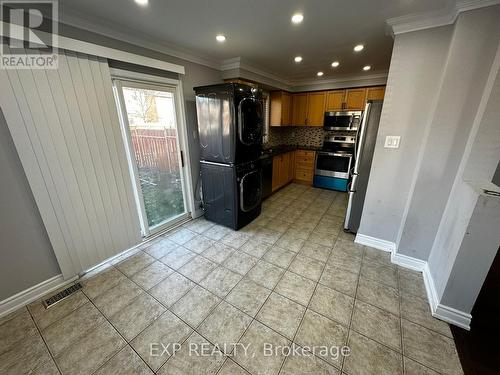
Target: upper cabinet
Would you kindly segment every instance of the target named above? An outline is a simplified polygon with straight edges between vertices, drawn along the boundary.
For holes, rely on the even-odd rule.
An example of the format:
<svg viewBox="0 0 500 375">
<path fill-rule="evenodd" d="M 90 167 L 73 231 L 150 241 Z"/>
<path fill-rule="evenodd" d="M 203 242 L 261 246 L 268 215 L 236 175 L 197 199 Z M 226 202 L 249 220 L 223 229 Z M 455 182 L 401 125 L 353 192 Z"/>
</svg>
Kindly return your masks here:
<svg viewBox="0 0 500 375">
<path fill-rule="evenodd" d="M 345 94 L 345 90 L 335 90 L 333 91 L 328 91 L 327 93 L 326 106 L 325 110 L 328 111 L 339 111 L 343 109 L 344 100 Z"/>
<path fill-rule="evenodd" d="M 366 100 L 366 94 L 367 90 L 364 88 L 355 88 L 357 89 L 338 90 L 328 91 L 327 95 L 325 111 L 330 111 L 355 110 L 360 110 L 364 109 L 365 104 Z"/>
<path fill-rule="evenodd" d="M 282 126 L 291 125 L 291 96 L 288 92 L 282 91 L 272 91 L 270 94 L 270 126 Z"/>
<path fill-rule="evenodd" d="M 308 92 L 307 110 L 306 125 L 311 126 L 323 126 L 324 118 L 325 106 L 325 102 L 326 96 L 325 92 Z"/>
<path fill-rule="evenodd" d="M 292 94 L 292 125 L 301 126 L 322 126 L 323 124 L 325 101 L 326 96 L 324 92 L 312 92 L 308 93 L 302 93 Z"/>
<path fill-rule="evenodd" d="M 371 87 L 367 89 L 367 100 L 382 100 L 384 99 L 385 91 L 385 86 L 381 86 L 377 87 Z"/>
<path fill-rule="evenodd" d="M 273 91 L 270 95 L 270 103 L 271 107 L 270 122 L 270 126 L 285 126 L 289 125 L 302 126 L 322 126 L 324 121 L 324 111 L 331 111 L 364 110 L 367 99 L 368 100 L 384 99 L 385 85 L 365 88 L 355 88 L 338 90 L 306 92 L 296 93 L 291 94 L 284 91 Z"/>
<path fill-rule="evenodd" d="M 303 126 L 307 125 L 307 121 L 308 99 L 308 93 L 298 93 L 296 94 L 292 94 L 292 125 Z"/>
<path fill-rule="evenodd" d="M 358 89 L 350 89 L 346 90 L 345 101 L 345 105 L 344 109 L 349 110 L 362 110 L 365 108 L 366 100 L 366 88 L 360 88 Z"/>
</svg>

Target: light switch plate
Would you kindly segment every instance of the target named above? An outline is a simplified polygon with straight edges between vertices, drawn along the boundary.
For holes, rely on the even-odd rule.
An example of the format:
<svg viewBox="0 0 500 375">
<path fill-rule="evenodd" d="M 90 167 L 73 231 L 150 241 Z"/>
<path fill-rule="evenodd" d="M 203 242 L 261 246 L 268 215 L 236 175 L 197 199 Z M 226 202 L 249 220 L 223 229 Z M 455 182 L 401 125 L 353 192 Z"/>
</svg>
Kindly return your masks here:
<svg viewBox="0 0 500 375">
<path fill-rule="evenodd" d="M 401 136 L 386 136 L 385 141 L 384 148 L 395 148 L 395 149 L 399 148 Z"/>
</svg>

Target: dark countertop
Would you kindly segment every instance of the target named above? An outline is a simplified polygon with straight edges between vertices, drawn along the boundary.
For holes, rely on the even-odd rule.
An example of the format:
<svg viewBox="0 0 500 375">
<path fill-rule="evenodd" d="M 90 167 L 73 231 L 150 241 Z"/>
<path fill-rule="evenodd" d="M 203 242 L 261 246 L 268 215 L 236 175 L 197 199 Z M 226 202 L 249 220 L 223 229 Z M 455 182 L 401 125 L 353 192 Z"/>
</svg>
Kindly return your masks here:
<svg viewBox="0 0 500 375">
<path fill-rule="evenodd" d="M 297 149 L 304 150 L 317 151 L 321 150 L 321 147 L 313 146 L 290 145 L 279 145 L 272 147 L 263 149 L 261 158 L 266 158 L 275 156 L 284 153 L 292 151 L 299 150 Z"/>
</svg>

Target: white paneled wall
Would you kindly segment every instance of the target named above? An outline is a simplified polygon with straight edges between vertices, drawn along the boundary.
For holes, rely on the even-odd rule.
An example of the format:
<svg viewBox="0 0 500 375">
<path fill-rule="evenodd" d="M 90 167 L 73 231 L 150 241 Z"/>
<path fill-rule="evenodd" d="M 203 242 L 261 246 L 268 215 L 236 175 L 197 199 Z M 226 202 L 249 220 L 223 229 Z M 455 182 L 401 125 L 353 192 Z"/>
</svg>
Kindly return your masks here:
<svg viewBox="0 0 500 375">
<path fill-rule="evenodd" d="M 131 181 L 126 158 L 107 60 L 103 58 L 59 50 L 59 67 L 55 70 L 0 70 L 0 104 L 60 266 L 65 278 L 71 277 L 139 243 L 141 239 L 138 215 L 133 196 Z"/>
</svg>

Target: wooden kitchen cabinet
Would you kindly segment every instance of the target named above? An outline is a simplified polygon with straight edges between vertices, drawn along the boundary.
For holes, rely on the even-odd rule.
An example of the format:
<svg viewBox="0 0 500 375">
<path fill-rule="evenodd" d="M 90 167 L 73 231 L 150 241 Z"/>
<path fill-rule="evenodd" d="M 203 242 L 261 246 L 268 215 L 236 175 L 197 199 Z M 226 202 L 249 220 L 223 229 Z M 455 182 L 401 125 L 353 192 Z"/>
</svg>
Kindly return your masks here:
<svg viewBox="0 0 500 375">
<path fill-rule="evenodd" d="M 384 99 L 385 91 L 385 86 L 381 86 L 377 87 L 371 87 L 367 88 L 367 100 L 382 100 Z"/>
<path fill-rule="evenodd" d="M 295 159 L 295 163 L 294 180 L 298 182 L 303 184 L 312 185 L 314 173 L 315 163 L 315 151 L 305 150 L 297 150 L 294 155 Z"/>
<path fill-rule="evenodd" d="M 270 94 L 270 126 L 284 126 L 291 125 L 291 96 L 288 92 L 282 91 L 272 91 Z"/>
<path fill-rule="evenodd" d="M 339 111 L 343 109 L 344 98 L 345 94 L 345 90 L 336 90 L 332 91 L 328 91 L 326 97 L 326 104 L 325 111 Z"/>
<path fill-rule="evenodd" d="M 282 186 L 286 185 L 289 181 L 290 158 L 290 153 L 285 153 L 281 155 L 281 161 L 280 172 L 279 176 L 280 186 Z"/>
<path fill-rule="evenodd" d="M 337 111 L 360 110 L 364 110 L 367 100 L 383 99 L 385 92 L 385 86 L 376 86 L 372 87 L 367 87 L 325 91 L 307 92 L 295 93 L 291 94 L 284 91 L 275 91 L 271 92 L 271 105 L 270 126 L 284 126 L 288 125 L 303 126 L 322 126 L 324 121 L 324 112 Z"/>
<path fill-rule="evenodd" d="M 366 88 L 361 88 L 359 89 L 350 89 L 346 90 L 344 105 L 344 109 L 349 110 L 362 110 L 365 108 L 366 98 Z"/>
<path fill-rule="evenodd" d="M 298 93 L 296 94 L 292 94 L 292 101 L 291 99 L 292 107 L 292 125 L 301 126 L 305 126 L 306 124 L 308 104 L 307 102 L 308 98 L 308 93 Z"/>
<path fill-rule="evenodd" d="M 273 166 L 272 187 L 272 191 L 275 191 L 280 188 L 284 186 L 293 180 L 294 176 L 294 152 L 287 152 L 273 157 Z"/>
<path fill-rule="evenodd" d="M 306 125 L 311 126 L 323 126 L 324 119 L 326 92 L 309 92 L 307 100 L 307 110 Z"/>
<path fill-rule="evenodd" d="M 367 92 L 366 88 L 357 88 L 355 89 L 338 90 L 328 91 L 326 100 L 325 111 L 331 111 L 354 110 L 363 110 L 365 106 Z"/>
<path fill-rule="evenodd" d="M 301 126 L 322 126 L 324 117 L 325 100 L 326 96 L 325 92 L 312 92 L 308 93 L 302 93 L 292 94 L 292 125 Z"/>
</svg>

